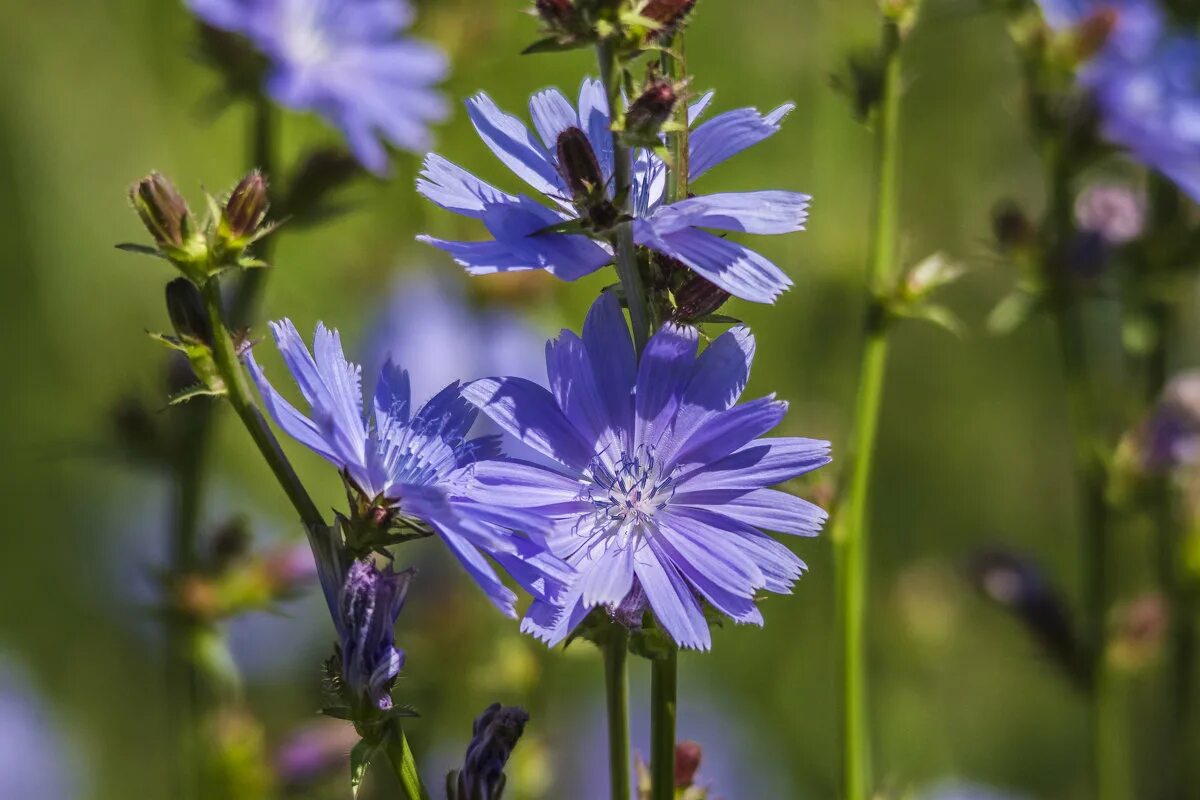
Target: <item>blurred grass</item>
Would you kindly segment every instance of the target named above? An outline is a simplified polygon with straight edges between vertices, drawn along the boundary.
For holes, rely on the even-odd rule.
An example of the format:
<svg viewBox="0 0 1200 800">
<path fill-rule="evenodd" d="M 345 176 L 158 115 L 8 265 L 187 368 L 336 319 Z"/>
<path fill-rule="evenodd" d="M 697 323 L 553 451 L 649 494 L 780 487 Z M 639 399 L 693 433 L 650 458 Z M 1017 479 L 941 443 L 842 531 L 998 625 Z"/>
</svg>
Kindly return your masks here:
<svg viewBox="0 0 1200 800">
<path fill-rule="evenodd" d="M 217 82 L 191 55 L 191 23 L 181 4 L 159 0 L 50 0 L 32 5 L 5 0 L 0 35 L 0 239 L 6 258 L 0 345 L 0 453 L 6 534 L 0 540 L 0 646 L 21 653 L 81 742 L 96 798 L 157 797 L 166 785 L 161 660 L 154 647 L 104 610 L 106 538 L 93 509 L 123 483 L 121 466 L 81 455 L 106 436 L 106 407 L 131 385 L 155 392 L 162 354 L 141 332 L 163 326 L 164 266 L 114 251 L 113 243 L 142 237 L 124 198 L 128 183 L 153 168 L 171 175 L 198 202 L 200 185 L 223 190 L 246 168 L 244 107 L 207 117 L 200 109 Z M 980 779 L 1050 798 L 1082 797 L 1083 712 L 1068 688 L 1012 626 L 964 587 L 955 569 L 970 548 L 997 540 L 1031 549 L 1073 588 L 1073 516 L 1064 405 L 1048 329 L 1034 323 L 1006 340 L 987 337 L 981 319 L 1011 280 L 988 255 L 988 209 L 1001 195 L 1038 203 L 1037 165 L 1023 135 L 1015 72 L 1001 21 L 950 0 L 932 6 L 912 46 L 904 124 L 902 220 L 906 261 L 940 249 L 975 268 L 951 299 L 971 331 L 961 340 L 915 323 L 901 327 L 888 383 L 873 511 L 873 670 L 879 777 L 900 790 L 949 773 Z M 759 334 L 759 353 L 750 395 L 774 391 L 793 404 L 786 432 L 830 438 L 843 453 L 859 336 L 871 173 L 870 138 L 826 80 L 850 50 L 874 42 L 874 3 L 836 0 L 706 0 L 688 39 L 696 89 L 716 88 L 716 110 L 794 100 L 798 106 L 780 135 L 705 178 L 708 191 L 776 187 L 810 192 L 815 198 L 809 233 L 756 241 L 797 283 L 776 308 L 735 307 Z M 834 796 L 836 731 L 832 582 L 828 540 L 790 542 L 812 568 L 793 596 L 765 602 L 766 630 L 724 629 L 711 656 L 682 659 L 684 706 L 713 698 L 744 713 L 743 727 L 781 756 L 775 765 L 796 797 Z M 350 192 L 356 211 L 326 227 L 283 236 L 265 305 L 269 317 L 290 316 L 305 330 L 319 317 L 353 335 L 364 330 L 378 294 L 396 269 L 425 265 L 455 272 L 447 258 L 412 241 L 418 232 L 471 234 L 459 218 L 422 205 L 411 188 L 416 159 L 400 156 L 392 183 L 363 183 Z M 415 590 L 400 631 L 410 659 L 401 690 L 427 717 L 414 727 L 418 747 L 468 731 L 469 719 L 501 690 L 462 679 L 485 672 L 513 633 L 451 569 Z M 532 90 L 554 82 L 571 94 L 591 64 L 583 55 L 518 57 L 535 30 L 515 0 L 448 0 L 422 19 L 422 31 L 455 49 L 456 67 L 446 91 L 457 101 L 482 88 L 515 111 Z M 528 651 L 543 670 L 532 728 L 554 748 L 578 735 L 568 711 L 578 693 L 598 687 L 598 660 L 581 644 L 565 656 Z M 261 506 L 288 518 L 285 502 L 227 414 L 222 413 L 220 472 Z M 318 701 L 316 663 L 307 682 L 256 687 L 252 696 L 274 736 L 305 720 Z M 475 136 L 460 109 L 439 134 L 438 151 L 508 188 L 515 185 Z M 558 300 L 534 310 L 545 327 L 577 326 L 598 279 L 559 288 Z M 289 158 L 334 134 L 313 119 L 287 113 L 282 141 Z M 291 447 L 303 475 L 326 508 L 340 500 L 336 479 L 318 460 Z M 137 495 L 120 499 L 136 512 Z"/>
</svg>

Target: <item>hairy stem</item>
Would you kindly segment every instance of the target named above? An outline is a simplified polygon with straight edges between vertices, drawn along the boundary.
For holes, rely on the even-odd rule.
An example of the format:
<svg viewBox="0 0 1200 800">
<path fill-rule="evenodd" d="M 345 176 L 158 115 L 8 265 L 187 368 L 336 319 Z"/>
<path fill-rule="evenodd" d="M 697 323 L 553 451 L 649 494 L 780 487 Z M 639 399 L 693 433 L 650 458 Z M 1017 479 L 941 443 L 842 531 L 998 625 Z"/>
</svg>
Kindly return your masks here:
<svg viewBox="0 0 1200 800">
<path fill-rule="evenodd" d="M 897 224 L 897 201 L 901 86 L 900 35 L 895 23 L 884 22 L 883 54 L 886 59 L 881 99 L 875 129 L 877 172 L 872 245 L 868 279 L 870 298 L 866 321 L 866 342 L 860 369 L 860 379 L 852 431 L 852 452 L 849 470 L 833 528 L 842 661 L 842 776 L 844 797 L 848 800 L 866 800 L 871 792 L 871 754 L 867 702 L 867 659 L 866 652 L 868 545 L 868 506 L 873 458 L 887 366 L 888 348 L 886 314 L 880 294 L 895 272 Z"/>
<path fill-rule="evenodd" d="M 387 736 L 385 747 L 387 755 L 404 793 L 404 800 L 429 800 L 429 795 L 420 778 L 415 759 L 402 727 L 397 726 Z"/>
<path fill-rule="evenodd" d="M 688 197 L 690 176 L 689 149 L 689 111 L 687 103 L 681 100 L 677 104 L 673 121 L 679 129 L 668 135 L 670 158 L 664 196 L 665 202 L 669 204 Z M 683 34 L 679 33 L 671 40 L 665 43 L 667 48 L 663 53 L 661 63 L 664 74 L 678 86 L 687 75 L 685 39 Z"/>
<path fill-rule="evenodd" d="M 675 800 L 675 767 L 677 688 L 677 654 L 673 649 L 668 657 L 651 660 L 652 677 L 651 698 L 652 713 L 651 748 L 652 800 Z"/>
<path fill-rule="evenodd" d="M 604 661 L 611 792 L 611 800 L 630 800 L 631 783 L 630 764 L 630 740 L 628 710 L 628 678 L 627 674 L 628 632 L 618 626 L 614 625 L 609 637 L 602 646 Z"/>
<path fill-rule="evenodd" d="M 636 351 L 640 354 L 648 340 L 650 329 L 646 292 L 639 265 L 630 222 L 621 222 L 616 228 L 611 240 L 614 249 L 616 267 L 626 299 Z M 606 39 L 597 44 L 597 56 L 600 74 L 607 96 L 611 119 L 616 123 L 622 100 L 618 61 L 611 42 Z M 622 203 L 622 211 L 629 212 L 631 205 L 631 153 L 621 140 L 619 133 L 614 130 L 612 136 L 614 197 Z"/>
</svg>

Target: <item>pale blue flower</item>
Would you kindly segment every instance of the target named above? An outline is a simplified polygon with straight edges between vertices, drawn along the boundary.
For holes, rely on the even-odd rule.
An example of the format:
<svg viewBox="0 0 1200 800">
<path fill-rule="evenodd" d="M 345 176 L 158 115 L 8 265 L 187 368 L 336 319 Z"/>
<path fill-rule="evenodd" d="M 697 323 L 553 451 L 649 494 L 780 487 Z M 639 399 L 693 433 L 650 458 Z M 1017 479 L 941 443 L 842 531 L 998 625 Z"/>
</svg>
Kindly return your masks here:
<svg viewBox="0 0 1200 800">
<path fill-rule="evenodd" d="M 667 324 L 649 341 L 639 365 L 617 298 L 605 293 L 593 306 L 580 337 L 567 330 L 546 348 L 550 390 L 517 378 L 486 378 L 467 385 L 463 394 L 506 430 L 555 462 L 553 468 L 520 462 L 481 462 L 476 468 L 477 500 L 541 514 L 554 522 L 548 546 L 577 571 L 559 600 L 534 602 L 522 628 L 551 644 L 561 641 L 598 605 L 634 622 L 647 607 L 676 642 L 685 648 L 710 649 L 711 638 L 701 601 L 739 623 L 763 624 L 755 599 L 758 590 L 787 593 L 806 567 L 793 553 L 758 528 L 812 537 L 821 529 L 827 513 L 806 500 L 769 488 L 829 463 L 828 442 L 797 438 L 759 438 L 782 422 L 788 405 L 769 397 L 737 405 L 749 375 L 756 342 L 747 328 L 737 327 L 720 336 L 697 357 L 697 329 Z"/>
<path fill-rule="evenodd" d="M 523 194 L 512 195 L 493 187 L 437 154 L 427 156 L 417 190 L 443 208 L 481 221 L 492 238 L 480 241 L 450 241 L 424 236 L 418 238 L 447 252 L 472 275 L 543 268 L 567 282 L 589 274 L 614 260 L 604 235 L 619 215 L 613 203 L 613 160 L 608 103 L 600 82 L 584 80 L 576 108 L 555 88 L 537 93 L 529 102 L 536 138 L 522 121 L 504 112 L 482 92 L 467 102 L 468 113 L 485 145 L 511 170 L 551 203 L 547 206 Z M 810 197 L 793 191 L 764 191 L 702 195 L 670 203 L 664 201 L 666 166 L 649 150 L 637 149 L 631 163 L 633 228 L 636 243 L 675 259 L 734 296 L 757 302 L 772 303 L 792 282 L 781 269 L 760 254 L 711 230 L 756 234 L 781 234 L 804 230 Z M 775 134 L 793 105 L 787 104 L 766 115 L 749 108 L 728 112 L 696 127 L 690 138 L 690 179 L 694 181 L 733 156 Z M 549 228 L 580 219 L 596 238 L 574 233 L 546 232 Z M 695 120 L 712 101 L 709 93 L 690 109 Z M 583 187 L 592 187 L 594 196 L 586 203 L 580 198 Z"/>
<path fill-rule="evenodd" d="M 497 437 L 467 438 L 478 412 L 461 397 L 458 384 L 451 384 L 418 409 L 412 408 L 408 374 L 390 362 L 383 366 L 374 392 L 371 416 L 365 415 L 359 366 L 346 360 L 338 333 L 318 325 L 312 354 L 289 319 L 271 325 L 277 346 L 311 410 L 310 417 L 301 413 L 271 386 L 252 354 L 245 359 L 270 414 L 288 434 L 338 467 L 365 500 L 382 503 L 399 513 L 423 521 L 435 531 L 493 603 L 514 618 L 516 595 L 502 583 L 483 554 L 490 556 L 536 597 L 550 599 L 569 571 L 537 541 L 512 531 L 539 536 L 543 520 L 530 513 L 493 507 L 474 500 L 474 471 L 500 455 Z"/>
<path fill-rule="evenodd" d="M 351 151 L 364 167 L 380 175 L 388 170 L 387 144 L 413 152 L 425 152 L 431 144 L 429 126 L 445 118 L 447 110 L 443 96 L 432 88 L 444 79 L 449 69 L 445 55 L 433 46 L 403 35 L 413 22 L 414 10 L 407 0 L 187 0 L 192 11 L 209 25 L 246 36 L 271 62 L 265 89 L 281 106 L 318 113 L 342 132 Z"/>
</svg>

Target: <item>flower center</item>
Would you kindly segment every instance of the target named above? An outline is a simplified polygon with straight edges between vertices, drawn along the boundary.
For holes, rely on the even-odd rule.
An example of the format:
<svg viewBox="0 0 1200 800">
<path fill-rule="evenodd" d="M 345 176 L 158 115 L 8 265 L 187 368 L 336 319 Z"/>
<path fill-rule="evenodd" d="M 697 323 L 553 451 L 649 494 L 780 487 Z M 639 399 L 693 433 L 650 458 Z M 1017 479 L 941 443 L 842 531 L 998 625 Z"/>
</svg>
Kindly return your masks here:
<svg viewBox="0 0 1200 800">
<path fill-rule="evenodd" d="M 677 470 L 666 472 L 650 450 L 643 448 L 634 454 L 625 456 L 611 469 L 600 457 L 594 459 L 587 471 L 592 483 L 586 489 L 587 498 L 603 518 L 617 524 L 624 533 L 633 533 L 645 529 L 656 512 L 666 506 L 674 495 Z"/>
</svg>

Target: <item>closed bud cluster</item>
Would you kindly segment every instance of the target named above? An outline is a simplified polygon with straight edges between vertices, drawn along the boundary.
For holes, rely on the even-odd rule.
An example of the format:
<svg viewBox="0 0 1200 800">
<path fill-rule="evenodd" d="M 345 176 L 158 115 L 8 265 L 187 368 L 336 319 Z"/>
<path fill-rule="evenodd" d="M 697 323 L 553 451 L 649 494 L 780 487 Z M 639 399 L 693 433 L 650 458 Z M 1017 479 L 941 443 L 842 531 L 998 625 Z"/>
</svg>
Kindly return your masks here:
<svg viewBox="0 0 1200 800">
<path fill-rule="evenodd" d="M 265 220 L 269 205 L 268 185 L 266 179 L 259 171 L 255 170 L 241 180 L 231 193 L 222 214 L 221 230 L 233 241 L 247 242 L 253 238 Z"/>
<path fill-rule="evenodd" d="M 159 173 L 154 172 L 131 187 L 130 197 L 134 207 L 142 221 L 159 246 L 165 250 L 182 250 L 192 237 L 194 227 L 190 211 L 185 200 L 171 182 Z"/>
<path fill-rule="evenodd" d="M 640 15 L 657 23 L 659 27 L 649 34 L 648 39 L 652 41 L 670 39 L 686 21 L 687 17 L 695 8 L 696 0 L 648 0 L 640 10 Z"/>
<path fill-rule="evenodd" d="M 629 106 L 625 120 L 625 135 L 632 144 L 652 145 L 656 142 L 658 135 L 662 128 L 670 119 L 679 100 L 678 93 L 674 84 L 667 79 L 654 79 Z"/>
</svg>

